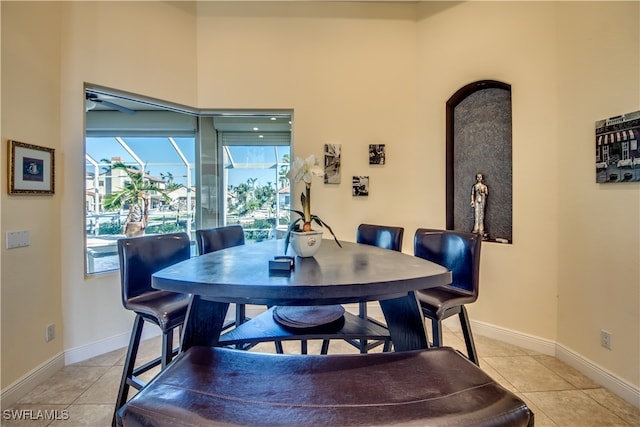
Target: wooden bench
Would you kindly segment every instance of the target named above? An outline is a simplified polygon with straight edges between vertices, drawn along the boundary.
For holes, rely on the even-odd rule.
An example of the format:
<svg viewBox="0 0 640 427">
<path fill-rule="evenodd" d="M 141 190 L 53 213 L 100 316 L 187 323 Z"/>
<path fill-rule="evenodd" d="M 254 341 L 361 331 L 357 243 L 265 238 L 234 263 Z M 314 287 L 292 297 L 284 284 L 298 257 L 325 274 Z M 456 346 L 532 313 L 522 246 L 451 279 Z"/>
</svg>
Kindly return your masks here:
<svg viewBox="0 0 640 427">
<path fill-rule="evenodd" d="M 461 354 L 448 347 L 394 353 L 331 355 L 285 355 L 250 352 L 224 348 L 192 347 L 180 356 L 125 405 L 119 413 L 119 421 L 124 427 L 139 426 L 315 426 L 401 425 L 422 426 L 533 426 L 533 413 L 518 397 L 498 384 Z"/>
</svg>

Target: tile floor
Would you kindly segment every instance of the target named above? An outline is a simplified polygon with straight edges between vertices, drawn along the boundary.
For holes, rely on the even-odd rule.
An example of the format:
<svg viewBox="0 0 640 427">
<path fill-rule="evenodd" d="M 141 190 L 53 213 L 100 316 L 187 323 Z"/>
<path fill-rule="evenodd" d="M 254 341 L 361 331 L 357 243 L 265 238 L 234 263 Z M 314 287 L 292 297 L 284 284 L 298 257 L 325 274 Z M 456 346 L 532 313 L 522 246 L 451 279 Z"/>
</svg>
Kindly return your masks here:
<svg viewBox="0 0 640 427">
<path fill-rule="evenodd" d="M 502 385 L 522 398 L 535 413 L 535 426 L 542 427 L 640 426 L 640 409 L 636 408 L 555 358 L 481 336 L 476 336 L 476 345 L 480 360 L 481 368 Z M 20 421 L 8 420 L 4 411 L 1 426 L 34 426 L 95 427 L 110 426 L 111 419 L 126 350 L 123 348 L 82 362 L 67 366 L 19 400 L 11 409 L 32 414 L 29 418 L 37 418 L 38 411 L 57 411 L 60 419 L 51 421 L 32 419 Z M 144 342 L 140 351 L 139 360 L 152 358 L 160 349 L 159 337 Z M 458 332 L 444 329 L 444 344 L 464 351 L 464 340 Z M 332 341 L 329 353 L 356 352 L 354 348 L 344 342 Z M 299 352 L 299 344 L 295 342 L 285 343 L 285 352 Z M 255 347 L 254 351 L 273 352 L 273 344 L 267 343 Z M 320 342 L 312 341 L 309 345 L 309 353 L 319 353 Z"/>
</svg>

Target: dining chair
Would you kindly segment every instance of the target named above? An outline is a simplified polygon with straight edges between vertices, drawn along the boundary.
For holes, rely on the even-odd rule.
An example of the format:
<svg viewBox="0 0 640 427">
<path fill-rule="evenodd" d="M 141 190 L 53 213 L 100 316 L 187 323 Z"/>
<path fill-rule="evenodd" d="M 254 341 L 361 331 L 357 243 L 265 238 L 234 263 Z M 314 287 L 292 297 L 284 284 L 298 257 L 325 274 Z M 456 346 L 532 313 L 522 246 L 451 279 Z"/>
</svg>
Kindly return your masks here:
<svg viewBox="0 0 640 427">
<path fill-rule="evenodd" d="M 357 229 L 356 234 L 356 243 L 365 244 L 391 250 L 401 252 L 402 246 L 404 228 L 400 227 L 368 224 L 360 224 Z M 350 344 L 359 349 L 361 354 L 366 354 L 370 350 L 384 343 L 383 352 L 391 351 L 391 336 L 385 333 L 386 337 L 383 341 L 378 339 L 371 341 L 365 338 L 370 332 L 366 326 L 363 329 L 363 338 L 345 340 Z M 368 316 L 366 302 L 360 302 L 358 305 L 358 318 L 374 324 L 386 330 L 386 324 Z M 329 338 L 323 339 L 322 353 L 326 354 L 329 344 Z M 351 316 L 350 312 L 345 312 L 345 316 Z"/>
<path fill-rule="evenodd" d="M 245 244 L 245 237 L 243 228 L 239 225 L 229 225 L 204 229 L 196 230 L 196 241 L 199 255 L 201 255 L 220 250 Z M 246 305 L 235 303 L 235 319 L 224 324 L 222 330 L 223 331 L 242 324 L 250 320 L 246 315 Z M 284 353 L 283 347 L 281 342 L 276 341 L 274 344 L 278 353 Z M 249 349 L 252 345 L 241 344 L 234 347 L 241 349 Z"/>
<path fill-rule="evenodd" d="M 404 228 L 400 227 L 368 224 L 360 224 L 357 229 L 356 238 L 356 243 L 366 244 L 382 248 L 401 252 L 404 232 Z M 369 350 L 383 343 L 382 341 L 375 341 L 369 344 L 366 339 L 362 339 L 356 342 L 352 341 L 350 343 L 361 350 L 365 354 Z M 367 313 L 367 302 L 360 302 L 358 316 L 380 326 L 386 327 L 383 323 L 369 317 Z M 391 340 L 384 340 L 384 351 L 390 351 Z"/>
<path fill-rule="evenodd" d="M 180 328 L 184 323 L 190 296 L 185 294 L 159 290 L 151 288 L 152 274 L 166 267 L 190 258 L 191 249 L 189 237 L 185 232 L 118 239 L 117 243 L 120 268 L 122 302 L 125 309 L 135 312 L 135 317 L 116 402 L 113 421 L 115 421 L 117 411 L 126 403 L 130 387 L 140 390 L 145 384 L 137 377 L 160 364 L 162 370 L 169 364 L 178 350 L 173 348 L 173 333 L 175 328 Z M 138 367 L 135 366 L 143 329 L 146 321 L 160 327 L 162 334 L 162 350 L 160 356 Z"/>
<path fill-rule="evenodd" d="M 198 249 L 200 255 L 231 247 L 237 246 L 245 244 L 245 237 L 243 228 L 239 225 L 229 225 L 205 229 L 196 230 L 196 241 Z"/>
<path fill-rule="evenodd" d="M 424 316 L 432 320 L 433 347 L 442 347 L 442 320 L 451 316 L 458 314 L 462 329 L 469 359 L 478 366 L 479 364 L 469 320 L 465 305 L 475 302 L 478 298 L 480 257 L 482 236 L 474 233 L 446 230 L 420 228 L 416 230 L 414 238 L 414 255 L 441 265 L 452 271 L 452 283 L 445 286 L 421 290 L 416 293 Z"/>
<path fill-rule="evenodd" d="M 199 255 L 201 255 L 220 250 L 245 244 L 245 237 L 243 228 L 239 225 L 230 225 L 204 229 L 196 230 L 196 241 Z M 233 326 L 237 326 L 243 323 L 247 320 L 246 315 L 246 307 L 242 304 L 235 304 L 235 320 L 224 324 L 223 331 Z"/>
</svg>

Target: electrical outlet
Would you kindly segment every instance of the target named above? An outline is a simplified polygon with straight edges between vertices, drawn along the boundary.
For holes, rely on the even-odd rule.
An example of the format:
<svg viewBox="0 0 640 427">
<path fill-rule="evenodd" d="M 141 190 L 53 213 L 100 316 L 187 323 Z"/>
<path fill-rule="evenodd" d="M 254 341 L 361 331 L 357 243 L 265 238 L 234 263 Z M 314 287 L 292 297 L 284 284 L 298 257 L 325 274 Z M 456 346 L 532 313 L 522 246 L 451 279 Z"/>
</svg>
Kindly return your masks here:
<svg viewBox="0 0 640 427">
<path fill-rule="evenodd" d="M 601 330 L 600 336 L 600 340 L 601 346 L 610 350 L 611 350 L 611 346 L 612 334 L 609 332 L 605 330 Z"/>
<path fill-rule="evenodd" d="M 45 331 L 45 341 L 48 342 L 52 341 L 55 337 L 55 324 L 52 323 L 52 324 L 47 325 Z"/>
</svg>

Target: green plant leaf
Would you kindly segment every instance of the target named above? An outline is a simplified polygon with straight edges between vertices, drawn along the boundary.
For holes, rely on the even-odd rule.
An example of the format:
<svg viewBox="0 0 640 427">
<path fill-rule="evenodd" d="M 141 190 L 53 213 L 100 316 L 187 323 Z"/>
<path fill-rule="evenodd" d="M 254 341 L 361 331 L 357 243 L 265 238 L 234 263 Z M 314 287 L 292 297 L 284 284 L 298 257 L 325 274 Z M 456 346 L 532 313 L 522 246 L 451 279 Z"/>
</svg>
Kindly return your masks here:
<svg viewBox="0 0 640 427">
<path fill-rule="evenodd" d="M 338 240 L 330 226 L 323 221 L 317 216 L 316 215 L 312 215 L 312 220 L 322 227 L 327 228 L 340 248 L 342 248 L 341 244 Z"/>
</svg>

